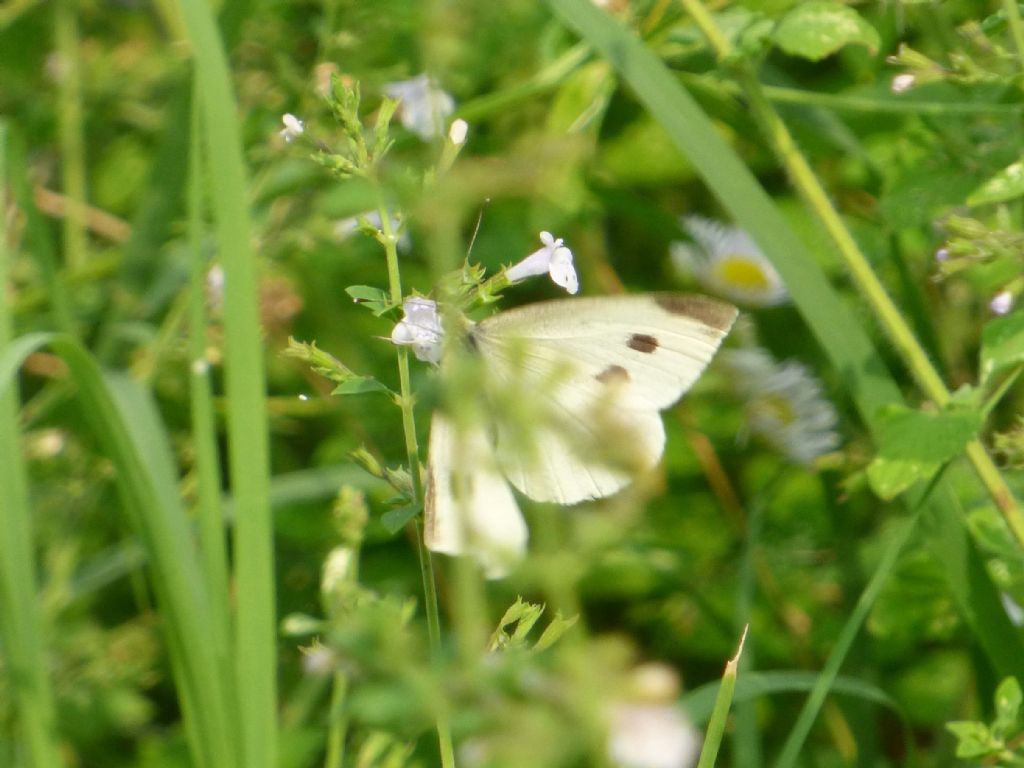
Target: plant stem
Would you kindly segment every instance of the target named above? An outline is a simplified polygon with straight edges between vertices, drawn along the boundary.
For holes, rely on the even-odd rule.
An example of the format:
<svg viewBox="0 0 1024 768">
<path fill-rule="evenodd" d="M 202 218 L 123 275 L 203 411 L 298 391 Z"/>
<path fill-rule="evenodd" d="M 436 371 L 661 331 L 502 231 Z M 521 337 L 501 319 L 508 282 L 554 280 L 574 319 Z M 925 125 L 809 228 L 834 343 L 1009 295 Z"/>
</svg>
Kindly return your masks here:
<svg viewBox="0 0 1024 768">
<path fill-rule="evenodd" d="M 736 57 L 728 42 L 699 0 L 679 0 L 708 41 L 719 60 L 731 68 L 747 99 L 754 115 L 797 191 L 828 234 L 843 260 L 846 267 L 892 344 L 896 347 L 921 391 L 940 408 L 949 402 L 950 394 L 943 381 L 847 228 L 786 126 L 766 96 L 751 62 Z M 1024 516 L 1011 490 L 980 442 L 974 439 L 966 448 L 966 454 L 981 481 L 999 509 L 1019 544 L 1024 548 Z"/>
<path fill-rule="evenodd" d="M 421 478 L 421 467 L 413 406 L 414 400 L 411 388 L 407 347 L 396 346 L 400 385 L 400 403 L 409 469 L 415 499 L 420 502 L 424 499 Z M 418 520 L 414 526 L 423 583 L 425 607 L 431 651 L 435 662 L 440 659 L 441 647 L 440 623 L 436 585 L 431 554 L 425 545 Z M 397 249 L 397 237 L 391 225 L 390 212 L 384 200 L 378 199 L 378 208 L 383 236 L 389 282 L 390 300 L 397 305 L 402 302 L 402 294 Z M 437 717 L 437 728 L 441 759 L 443 768 L 455 768 L 454 750 L 446 704 L 442 701 Z"/>
<path fill-rule="evenodd" d="M 78 25 L 78 4 L 73 0 L 59 0 L 55 5 L 55 35 L 59 56 L 59 129 L 62 158 L 62 183 L 67 205 L 63 225 L 63 236 L 66 266 L 80 269 L 87 261 L 87 242 L 85 220 L 85 146 L 82 132 L 83 118 Z"/>
</svg>

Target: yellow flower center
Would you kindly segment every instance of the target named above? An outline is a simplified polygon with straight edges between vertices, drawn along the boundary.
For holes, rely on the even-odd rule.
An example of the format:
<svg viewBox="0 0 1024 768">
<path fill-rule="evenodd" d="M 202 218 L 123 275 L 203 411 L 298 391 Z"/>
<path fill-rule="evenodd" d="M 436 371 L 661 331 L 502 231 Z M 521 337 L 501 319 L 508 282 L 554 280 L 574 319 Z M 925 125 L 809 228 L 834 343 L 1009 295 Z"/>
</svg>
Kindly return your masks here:
<svg viewBox="0 0 1024 768">
<path fill-rule="evenodd" d="M 787 426 L 797 421 L 797 413 L 792 403 L 789 399 L 776 395 L 769 394 L 759 397 L 751 406 L 756 413 L 783 426 Z"/>
<path fill-rule="evenodd" d="M 715 270 L 720 280 L 727 284 L 746 289 L 764 291 L 771 288 L 772 284 L 762 265 L 757 261 L 744 254 L 730 254 L 717 260 Z"/>
</svg>

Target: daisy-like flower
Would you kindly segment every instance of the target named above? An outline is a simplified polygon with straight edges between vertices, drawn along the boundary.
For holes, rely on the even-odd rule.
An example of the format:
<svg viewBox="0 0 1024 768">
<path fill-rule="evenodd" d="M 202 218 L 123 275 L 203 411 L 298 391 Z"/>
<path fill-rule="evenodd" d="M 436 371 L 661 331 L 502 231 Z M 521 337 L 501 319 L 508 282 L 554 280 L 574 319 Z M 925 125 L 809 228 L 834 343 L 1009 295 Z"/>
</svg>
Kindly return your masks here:
<svg viewBox="0 0 1024 768">
<path fill-rule="evenodd" d="M 424 73 L 409 80 L 395 82 L 384 85 L 384 94 L 401 102 L 399 113 L 400 121 L 405 128 L 427 141 L 444 135 L 444 128 L 448 117 L 454 112 L 455 104 L 453 97 L 436 85 L 427 74 Z"/>
<path fill-rule="evenodd" d="M 739 228 L 726 226 L 701 216 L 686 216 L 681 222 L 695 243 L 674 242 L 671 247 L 672 259 L 677 268 L 693 276 L 708 290 L 739 304 L 754 307 L 766 307 L 785 303 L 790 298 L 780 276 L 750 236 Z"/>
<path fill-rule="evenodd" d="M 517 282 L 532 276 L 548 274 L 554 282 L 571 294 L 576 294 L 579 288 L 577 275 L 574 268 L 572 251 L 565 246 L 561 238 L 555 238 L 548 232 L 544 231 L 540 233 L 542 247 L 505 271 L 509 281 Z"/>
<path fill-rule="evenodd" d="M 695 763 L 701 749 L 701 736 L 675 702 L 679 687 L 677 675 L 671 668 L 661 664 L 646 664 L 634 671 L 630 700 L 615 703 L 610 709 L 608 751 L 611 763 L 620 768 L 688 768 Z"/>
<path fill-rule="evenodd" d="M 304 133 L 304 122 L 288 112 L 287 113 L 282 116 L 282 121 L 284 128 L 278 133 L 285 141 L 289 143 Z"/>
<path fill-rule="evenodd" d="M 764 350 L 725 350 L 720 356 L 725 367 L 732 372 L 732 384 L 746 402 L 745 408 L 750 430 L 764 439 L 793 462 L 809 466 L 819 457 L 837 448 L 841 440 L 835 429 L 838 419 L 835 409 L 825 397 L 821 384 L 804 365 L 792 360 L 778 364 Z"/>
<path fill-rule="evenodd" d="M 436 303 L 432 300 L 421 297 L 408 297 L 403 303 L 404 318 L 394 327 L 390 339 L 395 345 L 411 346 L 417 359 L 435 364 L 439 363 L 442 355 L 443 330 Z"/>
</svg>

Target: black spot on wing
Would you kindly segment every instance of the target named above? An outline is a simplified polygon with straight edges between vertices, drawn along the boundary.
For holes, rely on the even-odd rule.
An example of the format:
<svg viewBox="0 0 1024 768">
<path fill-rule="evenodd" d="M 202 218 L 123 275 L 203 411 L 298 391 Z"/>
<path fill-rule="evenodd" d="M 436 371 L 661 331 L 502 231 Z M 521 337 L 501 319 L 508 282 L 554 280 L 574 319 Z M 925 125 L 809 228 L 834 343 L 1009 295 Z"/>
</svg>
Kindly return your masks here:
<svg viewBox="0 0 1024 768">
<path fill-rule="evenodd" d="M 645 334 L 633 334 L 627 342 L 627 346 L 634 350 L 647 354 L 651 354 L 657 350 L 659 346 L 658 338 Z"/>
<path fill-rule="evenodd" d="M 603 384 L 620 383 L 628 382 L 631 378 L 628 372 L 624 367 L 617 365 L 610 365 L 595 376 L 596 379 Z"/>
</svg>

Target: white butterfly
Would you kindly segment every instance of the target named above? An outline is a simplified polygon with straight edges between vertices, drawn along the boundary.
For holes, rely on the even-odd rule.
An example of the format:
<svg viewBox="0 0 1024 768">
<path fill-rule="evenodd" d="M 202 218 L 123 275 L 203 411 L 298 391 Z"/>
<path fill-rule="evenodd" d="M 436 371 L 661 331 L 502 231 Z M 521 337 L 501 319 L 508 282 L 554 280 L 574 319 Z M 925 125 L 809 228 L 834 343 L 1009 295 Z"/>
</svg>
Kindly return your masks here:
<svg viewBox="0 0 1024 768">
<path fill-rule="evenodd" d="M 735 307 L 705 297 L 657 292 L 645 295 L 557 300 L 532 304 L 492 316 L 468 330 L 468 346 L 479 358 L 483 389 L 502 388 L 528 402 L 527 415 L 512 419 L 492 397 L 487 403 L 494 424 L 458 424 L 439 410 L 432 419 L 425 499 L 425 543 L 431 550 L 454 555 L 473 554 L 489 578 L 501 577 L 525 550 L 528 533 L 510 484 L 533 500 L 569 504 L 612 495 L 630 483 L 637 473 L 652 468 L 663 454 L 665 435 L 659 412 L 675 403 L 693 384 L 713 357 L 737 315 Z"/>
</svg>

